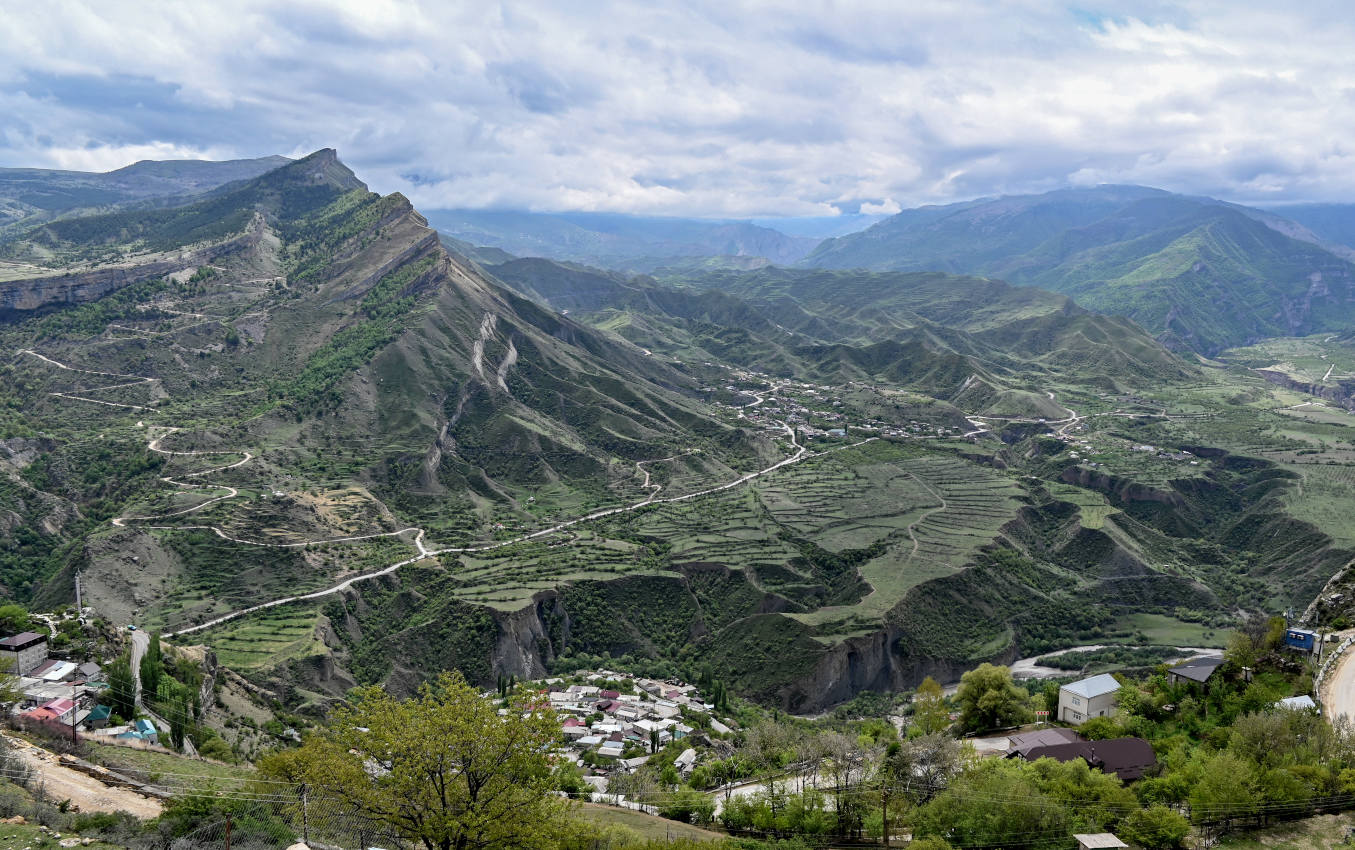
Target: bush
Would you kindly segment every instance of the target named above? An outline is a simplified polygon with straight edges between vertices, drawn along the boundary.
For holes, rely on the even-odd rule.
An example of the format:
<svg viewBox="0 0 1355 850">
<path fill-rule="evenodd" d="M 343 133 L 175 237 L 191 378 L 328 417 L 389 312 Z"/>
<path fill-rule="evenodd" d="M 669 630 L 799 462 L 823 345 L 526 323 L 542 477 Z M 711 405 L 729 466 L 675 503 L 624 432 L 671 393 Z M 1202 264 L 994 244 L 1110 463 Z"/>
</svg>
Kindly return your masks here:
<svg viewBox="0 0 1355 850">
<path fill-rule="evenodd" d="M 1121 829 L 1126 839 L 1149 850 L 1168 850 L 1179 847 L 1189 832 L 1189 824 L 1185 817 L 1163 805 L 1153 805 L 1148 808 L 1132 811 L 1124 821 Z"/>
</svg>

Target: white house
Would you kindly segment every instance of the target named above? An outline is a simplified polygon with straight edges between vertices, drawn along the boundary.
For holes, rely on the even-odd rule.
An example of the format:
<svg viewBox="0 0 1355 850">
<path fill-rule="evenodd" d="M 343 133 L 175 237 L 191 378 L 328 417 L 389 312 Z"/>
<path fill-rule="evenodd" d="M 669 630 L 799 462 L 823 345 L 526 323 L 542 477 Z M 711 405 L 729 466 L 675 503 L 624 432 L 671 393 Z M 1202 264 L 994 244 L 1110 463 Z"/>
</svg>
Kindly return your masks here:
<svg viewBox="0 0 1355 850">
<path fill-rule="evenodd" d="M 1065 685 L 1060 688 L 1057 717 L 1060 721 L 1077 725 L 1093 717 L 1103 717 L 1112 715 L 1115 711 L 1117 694 L 1121 684 L 1110 674 L 1102 674 Z"/>
</svg>

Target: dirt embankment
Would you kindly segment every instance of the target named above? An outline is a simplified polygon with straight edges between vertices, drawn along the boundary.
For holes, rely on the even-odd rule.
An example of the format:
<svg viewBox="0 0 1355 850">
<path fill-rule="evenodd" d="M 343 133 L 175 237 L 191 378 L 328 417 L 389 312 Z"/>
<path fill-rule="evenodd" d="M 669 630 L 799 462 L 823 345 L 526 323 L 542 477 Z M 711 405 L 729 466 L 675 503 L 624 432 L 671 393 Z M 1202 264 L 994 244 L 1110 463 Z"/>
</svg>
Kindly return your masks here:
<svg viewBox="0 0 1355 850">
<path fill-rule="evenodd" d="M 33 746 L 25 741 L 5 734 L 4 741 L 12 753 L 34 772 L 35 783 L 40 783 L 46 796 L 57 801 L 69 800 L 83 812 L 109 812 L 126 811 L 139 818 L 147 819 L 157 817 L 162 811 L 161 803 L 126 788 L 110 787 L 92 777 L 60 764 L 57 755 Z"/>
</svg>

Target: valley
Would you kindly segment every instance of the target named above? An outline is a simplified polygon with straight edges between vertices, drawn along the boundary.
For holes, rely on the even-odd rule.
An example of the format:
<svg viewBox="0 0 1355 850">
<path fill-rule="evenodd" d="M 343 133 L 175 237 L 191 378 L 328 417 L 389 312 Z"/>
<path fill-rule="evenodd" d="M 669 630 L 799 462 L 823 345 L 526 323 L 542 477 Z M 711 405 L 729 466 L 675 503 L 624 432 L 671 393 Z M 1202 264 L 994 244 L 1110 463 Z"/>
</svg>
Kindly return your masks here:
<svg viewBox="0 0 1355 850">
<path fill-rule="evenodd" d="M 1102 642 L 1129 616 L 1152 616 L 1183 629 L 1227 629 L 1238 611 L 1304 610 L 1355 554 L 1342 513 L 1353 507 L 1344 408 L 1312 393 L 1343 380 L 1317 366 L 1342 354 L 1333 334 L 1206 358 L 1173 354 L 1128 320 L 1088 312 L 1061 294 L 950 274 L 785 269 L 672 269 L 648 278 L 544 260 L 450 253 L 404 198 L 371 194 L 325 150 L 212 197 L 161 214 L 137 213 L 126 256 L 157 240 L 185 264 L 68 306 L 45 305 L 0 326 L 12 399 L 0 411 L 5 453 L 0 505 L 12 519 L 0 579 L 14 596 L 43 605 L 68 600 L 78 573 L 87 603 L 102 616 L 207 645 L 231 668 L 293 708 L 317 712 L 356 682 L 409 689 L 431 670 L 457 668 L 477 682 L 597 663 L 707 665 L 742 695 L 797 712 L 816 712 L 864 692 L 909 689 L 928 674 L 949 681 L 974 665 Z M 59 231 L 68 256 L 88 263 L 87 225 Z M 23 230 L 8 243 L 16 256 L 37 237 Z"/>
</svg>

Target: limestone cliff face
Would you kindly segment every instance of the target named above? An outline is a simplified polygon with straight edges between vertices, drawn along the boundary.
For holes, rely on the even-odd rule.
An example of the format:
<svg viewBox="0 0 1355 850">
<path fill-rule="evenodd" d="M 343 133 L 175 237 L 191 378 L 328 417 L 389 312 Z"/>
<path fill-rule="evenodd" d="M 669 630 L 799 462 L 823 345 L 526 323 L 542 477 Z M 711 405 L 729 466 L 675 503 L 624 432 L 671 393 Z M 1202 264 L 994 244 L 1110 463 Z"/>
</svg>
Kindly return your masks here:
<svg viewBox="0 0 1355 850">
<path fill-rule="evenodd" d="M 129 285 L 198 266 L 254 246 L 262 235 L 262 228 L 256 224 L 247 232 L 235 238 L 196 250 L 139 264 L 109 267 L 0 282 L 0 315 L 25 313 L 46 307 L 78 304 L 98 299 Z"/>
<path fill-rule="evenodd" d="M 1332 402 L 1348 410 L 1355 410 L 1355 381 L 1347 380 L 1338 381 L 1335 385 L 1309 383 L 1296 380 L 1288 375 L 1274 370 L 1260 369 L 1256 372 L 1272 383 Z"/>
</svg>

